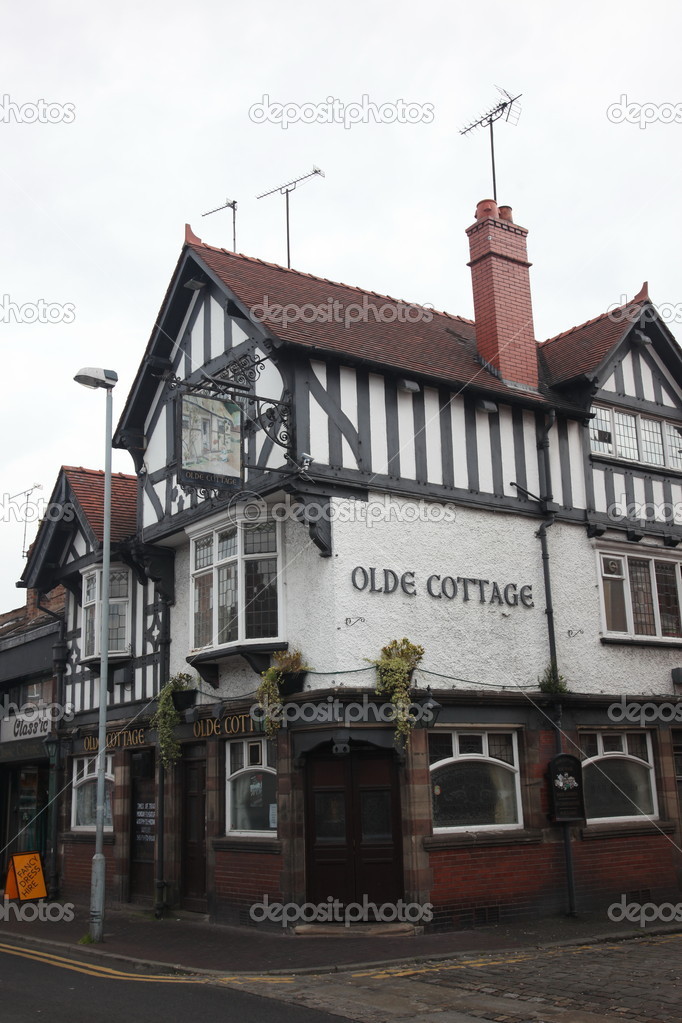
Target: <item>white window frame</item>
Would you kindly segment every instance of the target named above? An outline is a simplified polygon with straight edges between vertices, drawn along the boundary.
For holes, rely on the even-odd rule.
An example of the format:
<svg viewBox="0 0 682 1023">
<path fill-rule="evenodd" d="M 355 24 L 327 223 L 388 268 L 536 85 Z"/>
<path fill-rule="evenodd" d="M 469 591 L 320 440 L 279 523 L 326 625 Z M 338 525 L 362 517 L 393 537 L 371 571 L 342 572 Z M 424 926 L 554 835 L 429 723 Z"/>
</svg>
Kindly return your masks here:
<svg viewBox="0 0 682 1023">
<path fill-rule="evenodd" d="M 521 794 L 518 736 L 518 729 L 511 727 L 502 727 L 495 729 L 432 729 L 431 734 L 449 734 L 452 738 L 454 755 L 429 764 L 429 773 L 448 764 L 468 762 L 486 762 L 506 769 L 514 775 L 514 786 L 518 817 L 518 822 L 510 824 L 482 824 L 447 826 L 438 826 L 433 821 L 433 834 L 462 833 L 476 831 L 515 831 L 524 829 L 523 808 Z M 510 764 L 488 754 L 489 745 L 488 738 L 496 734 L 511 734 L 514 764 Z M 467 753 L 459 754 L 459 736 L 482 736 L 482 754 Z"/>
<path fill-rule="evenodd" d="M 628 753 L 627 731 L 604 730 L 584 728 L 580 732 L 579 741 L 582 748 L 582 736 L 588 734 L 597 734 L 598 753 L 594 756 L 583 759 L 582 764 L 583 771 L 588 765 L 602 762 L 609 759 L 617 759 L 631 762 L 648 767 L 653 810 L 652 814 L 636 814 L 602 817 L 586 817 L 587 824 L 605 824 L 612 823 L 646 821 L 659 819 L 659 809 L 651 734 L 644 729 L 641 733 L 647 744 L 647 761 Z M 603 738 L 607 735 L 620 735 L 623 740 L 623 751 L 604 751 L 603 744 Z"/>
<path fill-rule="evenodd" d="M 653 467 L 661 471 L 682 472 L 682 453 L 678 457 L 680 465 L 672 464 L 669 446 L 668 426 L 674 430 L 682 430 L 682 422 L 667 419 L 650 414 L 646 414 L 629 408 L 608 405 L 597 402 L 590 407 L 592 412 L 598 410 L 609 415 L 612 452 L 602 452 L 593 447 L 593 440 L 590 434 L 590 452 L 595 455 L 629 464 L 641 464 Z M 615 413 L 619 413 L 633 417 L 635 421 L 638 455 L 636 459 L 617 454 L 617 439 L 615 421 Z M 662 435 L 664 464 L 646 460 L 643 455 L 644 449 L 642 433 L 642 419 L 654 422 L 660 423 Z M 680 435 L 680 448 L 682 448 L 682 435 Z M 592 420 L 587 429 L 592 430 Z"/>
<path fill-rule="evenodd" d="M 93 658 L 101 658 L 102 602 L 102 583 L 103 569 L 97 565 L 82 571 L 81 641 L 81 660 L 86 661 Z M 121 658 L 130 656 L 131 652 L 132 592 L 132 575 L 129 569 L 122 565 L 114 564 L 110 566 L 110 573 L 125 573 L 128 581 L 126 597 L 110 597 L 110 607 L 114 605 L 125 605 L 126 609 L 125 620 L 125 645 L 123 650 L 109 650 L 109 659 Z M 86 619 L 87 611 L 94 606 L 95 610 L 94 646 L 93 651 L 86 652 Z M 95 600 L 86 602 L 87 582 L 93 575 L 96 580 Z"/>
<path fill-rule="evenodd" d="M 189 597 L 188 601 L 190 649 L 194 653 L 212 650 L 227 650 L 237 646 L 244 646 L 283 641 L 284 629 L 282 540 L 281 522 L 266 515 L 257 520 L 241 516 L 234 516 L 227 520 L 222 515 L 185 531 L 190 540 L 189 559 Z M 245 574 L 243 566 L 246 562 L 266 557 L 276 559 L 277 609 L 277 635 L 245 638 Z M 218 573 L 220 568 L 236 560 L 238 568 L 237 573 L 238 593 L 237 598 L 238 620 L 238 637 L 225 643 L 217 643 L 218 627 Z M 212 625 L 210 642 L 203 646 L 195 646 L 195 625 L 194 614 L 195 580 L 212 572 L 213 582 L 212 605 Z M 236 557 L 218 561 L 213 556 L 212 565 L 195 570 L 195 545 L 205 538 L 212 537 L 214 553 L 217 548 L 217 535 L 233 527 L 237 528 L 238 547 Z M 266 523 L 274 523 L 276 550 L 270 553 L 243 554 L 243 527 Z"/>
<path fill-rule="evenodd" d="M 88 825 L 76 824 L 77 814 L 77 790 L 85 784 L 97 785 L 97 764 L 98 754 L 93 755 L 77 756 L 73 758 L 72 775 L 71 831 L 95 833 L 97 824 Z M 105 793 L 107 783 L 114 784 L 113 759 L 113 754 L 105 754 L 106 758 L 105 769 Z M 104 832 L 113 832 L 114 794 L 112 790 L 112 825 L 104 825 Z M 79 765 L 84 765 L 84 773 L 79 777 Z"/>
<path fill-rule="evenodd" d="M 627 550 L 597 547 L 597 567 L 602 628 L 602 635 L 608 638 L 637 641 L 641 643 L 682 645 L 682 636 L 664 636 L 662 632 L 660 607 L 653 563 L 659 561 L 674 564 L 679 608 L 682 623 L 682 560 L 663 552 L 661 548 L 643 547 L 635 551 L 630 545 Z M 634 620 L 628 560 L 648 560 L 652 590 L 654 615 L 656 635 L 643 634 L 634 632 Z M 622 579 L 627 623 L 627 631 L 623 632 L 610 630 L 607 622 L 604 578 Z M 610 558 L 620 560 L 624 566 L 624 572 L 621 577 L 604 573 L 604 561 Z"/>
<path fill-rule="evenodd" d="M 226 809 L 225 828 L 225 834 L 231 836 L 243 836 L 276 838 L 278 833 L 278 822 L 274 829 L 262 830 L 231 829 L 232 809 L 232 782 L 243 775 L 255 772 L 272 774 L 277 779 L 277 768 L 269 765 L 267 761 L 268 753 L 268 736 L 245 736 L 240 738 L 226 740 L 225 746 Z M 237 743 L 243 743 L 244 755 L 243 767 L 231 773 L 231 747 Z M 260 764 L 252 764 L 248 762 L 249 745 L 259 743 L 261 749 Z"/>
</svg>

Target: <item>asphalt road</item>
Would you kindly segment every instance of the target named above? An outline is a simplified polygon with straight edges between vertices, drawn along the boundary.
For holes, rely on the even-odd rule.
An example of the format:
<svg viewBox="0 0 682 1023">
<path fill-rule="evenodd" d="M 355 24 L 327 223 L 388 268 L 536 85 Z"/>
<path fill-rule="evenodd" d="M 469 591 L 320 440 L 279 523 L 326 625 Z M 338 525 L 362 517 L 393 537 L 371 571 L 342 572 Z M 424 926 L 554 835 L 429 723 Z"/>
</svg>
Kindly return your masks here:
<svg viewBox="0 0 682 1023">
<path fill-rule="evenodd" d="M 124 964 L 105 965 L 87 955 L 59 955 L 36 948 L 0 942 L 0 1020 L 4 1023 L 31 1023 L 42 1020 L 54 1023 L 184 1023 L 197 1020 L 218 1023 L 339 1023 L 339 1016 L 249 994 L 207 978 L 172 975 L 153 975 L 148 971 L 136 971 Z M 287 981 L 265 977 L 262 982 L 271 988 Z"/>
</svg>

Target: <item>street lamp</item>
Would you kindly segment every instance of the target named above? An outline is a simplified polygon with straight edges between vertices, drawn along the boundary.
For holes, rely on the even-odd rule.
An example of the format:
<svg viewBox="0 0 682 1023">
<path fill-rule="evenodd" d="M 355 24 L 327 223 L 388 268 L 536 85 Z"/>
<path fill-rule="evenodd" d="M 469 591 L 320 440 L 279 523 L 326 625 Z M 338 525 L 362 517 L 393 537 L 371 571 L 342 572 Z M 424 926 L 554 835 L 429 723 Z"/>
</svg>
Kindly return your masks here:
<svg viewBox="0 0 682 1023">
<path fill-rule="evenodd" d="M 99 716 L 97 768 L 96 827 L 95 852 L 92 863 L 90 915 L 90 935 L 93 942 L 102 942 L 103 934 L 106 871 L 103 851 L 105 804 L 106 734 L 109 645 L 109 606 L 110 584 L 111 528 L 111 466 L 112 444 L 112 391 L 118 379 L 116 371 L 87 367 L 80 370 L 74 377 L 75 381 L 91 389 L 104 388 L 106 393 L 105 474 L 102 563 L 102 589 L 101 638 L 100 645 L 101 663 L 99 697 Z"/>
</svg>

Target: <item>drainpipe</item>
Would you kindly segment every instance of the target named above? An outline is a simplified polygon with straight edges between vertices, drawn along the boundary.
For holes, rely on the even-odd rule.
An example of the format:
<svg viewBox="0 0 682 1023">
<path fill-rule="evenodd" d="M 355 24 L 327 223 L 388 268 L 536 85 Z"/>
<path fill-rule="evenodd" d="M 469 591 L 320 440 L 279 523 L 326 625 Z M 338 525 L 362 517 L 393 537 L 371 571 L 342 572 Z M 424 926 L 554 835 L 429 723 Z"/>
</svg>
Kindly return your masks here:
<svg viewBox="0 0 682 1023">
<path fill-rule="evenodd" d="M 548 528 L 555 522 L 555 515 L 548 510 L 553 498 L 551 487 L 550 448 L 549 433 L 556 421 L 556 411 L 551 409 L 544 427 L 542 439 L 538 443 L 538 449 L 542 451 L 544 475 L 543 495 L 538 497 L 516 483 L 511 484 L 527 497 L 538 502 L 541 509 L 547 516 L 535 534 L 540 541 L 543 570 L 550 665 L 553 674 L 558 677 L 556 638 L 547 532 Z M 570 828 L 569 822 L 562 822 L 564 852 L 568 905 L 567 915 L 576 916 L 575 878 Z M 562 701 L 557 697 L 553 722 L 555 733 L 555 750 L 557 755 L 563 752 L 561 723 L 562 719 Z"/>
<path fill-rule="evenodd" d="M 58 740 L 56 755 L 49 768 L 48 797 L 49 802 L 48 821 L 49 864 L 48 898 L 53 901 L 59 898 L 58 847 L 59 816 L 56 801 L 58 789 L 58 775 L 61 765 L 61 745 Z M 56 701 L 59 707 L 64 708 L 64 676 L 68 653 L 65 641 L 65 622 L 63 617 L 40 604 L 41 593 L 36 602 L 36 608 L 59 622 L 59 636 L 52 649 L 53 668 L 57 681 Z"/>
<path fill-rule="evenodd" d="M 555 626 L 547 535 L 547 529 L 555 522 L 555 515 L 549 514 L 535 535 L 540 539 L 543 565 L 550 664 L 553 675 L 558 678 L 558 673 Z M 575 878 L 570 826 L 569 822 L 562 822 L 563 839 L 568 903 L 567 915 L 576 916 Z M 545 480 L 542 502 L 543 509 L 546 513 L 553 498 L 551 488 L 550 449 L 549 433 L 556 421 L 556 411 L 551 409 L 538 447 L 542 448 Z M 562 704 L 560 698 L 556 699 L 554 723 L 555 731 L 555 750 L 557 755 L 563 753 L 562 736 Z"/>
</svg>

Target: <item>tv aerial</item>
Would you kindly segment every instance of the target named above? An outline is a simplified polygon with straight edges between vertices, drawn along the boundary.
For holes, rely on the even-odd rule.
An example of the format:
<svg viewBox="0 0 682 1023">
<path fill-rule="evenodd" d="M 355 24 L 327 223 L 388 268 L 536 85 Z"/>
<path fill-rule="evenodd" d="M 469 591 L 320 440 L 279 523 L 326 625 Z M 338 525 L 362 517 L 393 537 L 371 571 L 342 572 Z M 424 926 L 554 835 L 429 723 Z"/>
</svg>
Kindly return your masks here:
<svg viewBox="0 0 682 1023">
<path fill-rule="evenodd" d="M 496 202 L 497 200 L 494 140 L 494 134 L 493 127 L 495 122 L 502 118 L 516 126 L 522 110 L 518 102 L 522 94 L 515 96 L 496 85 L 496 87 L 502 98 L 500 102 L 475 121 L 466 126 L 459 134 L 465 135 L 480 127 L 488 126 L 490 130 L 491 161 L 492 167 L 493 197 Z"/>
<path fill-rule="evenodd" d="M 231 208 L 233 212 L 233 252 L 236 252 L 236 218 L 237 200 L 226 200 L 225 204 L 222 206 L 203 214 L 202 217 L 218 212 L 227 208 Z"/>
<path fill-rule="evenodd" d="M 289 207 L 289 195 L 296 187 L 301 182 L 313 176 L 318 176 L 325 177 L 325 173 L 319 168 L 314 165 L 312 171 L 281 186 L 278 186 L 256 197 L 258 199 L 268 196 L 277 192 L 285 195 L 286 209 L 287 258 L 287 267 L 291 268 L 290 253 L 290 230 Z"/>
</svg>

